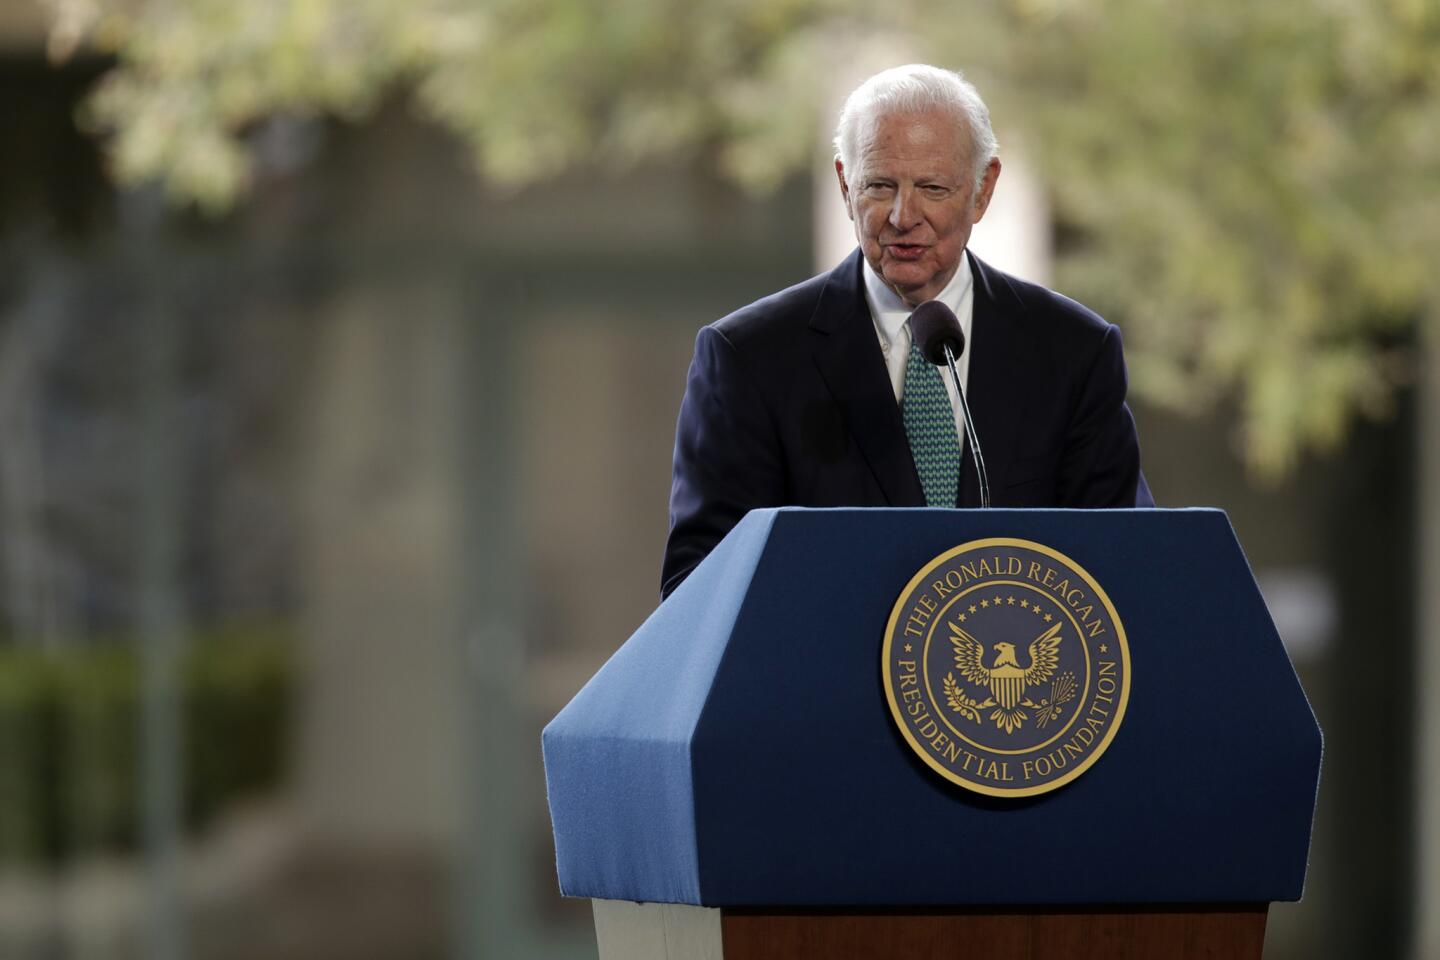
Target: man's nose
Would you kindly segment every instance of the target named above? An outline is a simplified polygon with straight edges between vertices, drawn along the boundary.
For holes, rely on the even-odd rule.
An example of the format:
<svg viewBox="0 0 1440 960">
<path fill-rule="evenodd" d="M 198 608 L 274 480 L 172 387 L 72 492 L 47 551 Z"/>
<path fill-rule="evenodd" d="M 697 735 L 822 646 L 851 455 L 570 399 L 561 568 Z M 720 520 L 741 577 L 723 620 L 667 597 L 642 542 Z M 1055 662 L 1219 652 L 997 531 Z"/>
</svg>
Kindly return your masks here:
<svg viewBox="0 0 1440 960">
<path fill-rule="evenodd" d="M 911 189 L 902 187 L 896 190 L 889 217 L 889 221 L 892 227 L 901 232 L 905 232 L 918 225 L 921 219 L 917 194 Z"/>
</svg>

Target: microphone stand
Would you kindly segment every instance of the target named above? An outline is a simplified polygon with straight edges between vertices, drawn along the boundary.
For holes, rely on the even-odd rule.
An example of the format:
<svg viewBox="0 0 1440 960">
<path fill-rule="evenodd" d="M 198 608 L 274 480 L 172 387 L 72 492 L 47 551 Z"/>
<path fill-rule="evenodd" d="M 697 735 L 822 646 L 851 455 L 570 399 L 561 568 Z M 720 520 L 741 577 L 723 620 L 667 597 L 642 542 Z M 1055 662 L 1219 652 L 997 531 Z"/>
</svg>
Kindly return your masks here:
<svg viewBox="0 0 1440 960">
<path fill-rule="evenodd" d="M 990 508 L 990 498 L 987 473 L 963 387 L 960 380 L 956 366 L 956 357 L 947 341 L 943 346 L 947 363 L 960 400 L 963 415 L 966 437 L 972 451 L 975 464 L 982 508 Z"/>
</svg>

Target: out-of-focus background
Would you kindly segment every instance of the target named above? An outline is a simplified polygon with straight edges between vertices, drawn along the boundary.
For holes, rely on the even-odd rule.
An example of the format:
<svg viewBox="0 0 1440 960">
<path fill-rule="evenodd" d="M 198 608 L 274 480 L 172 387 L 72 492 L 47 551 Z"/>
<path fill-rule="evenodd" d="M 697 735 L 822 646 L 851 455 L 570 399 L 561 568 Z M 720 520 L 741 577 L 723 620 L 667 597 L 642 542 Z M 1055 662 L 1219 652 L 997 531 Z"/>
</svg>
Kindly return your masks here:
<svg viewBox="0 0 1440 960">
<path fill-rule="evenodd" d="M 1267 957 L 1440 958 L 1440 354 L 1435 343 L 1440 229 L 1440 10 L 1415 1 L 1008 0 L 970 11 L 936 0 L 865 6 L 838 0 L 51 0 L 0 4 L 0 956 L 7 958 L 581 958 L 595 955 L 589 907 L 557 896 L 538 731 L 656 605 L 674 423 L 696 328 L 757 297 L 831 266 L 851 245 L 825 143 L 842 95 L 873 70 L 917 59 L 965 69 L 990 102 L 1005 164 L 995 204 L 971 245 L 985 259 L 1086 301 L 1124 328 L 1146 471 L 1161 506 L 1214 505 L 1228 510 L 1327 736 L 1307 896 L 1272 910 Z"/>
</svg>

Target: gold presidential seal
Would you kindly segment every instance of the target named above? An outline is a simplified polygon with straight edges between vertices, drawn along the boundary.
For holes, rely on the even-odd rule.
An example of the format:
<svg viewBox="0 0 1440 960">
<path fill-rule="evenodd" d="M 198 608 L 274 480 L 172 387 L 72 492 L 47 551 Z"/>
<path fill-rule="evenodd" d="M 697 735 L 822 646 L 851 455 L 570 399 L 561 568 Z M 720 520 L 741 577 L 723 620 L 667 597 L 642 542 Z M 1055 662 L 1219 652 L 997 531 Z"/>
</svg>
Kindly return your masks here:
<svg viewBox="0 0 1440 960">
<path fill-rule="evenodd" d="M 967 542 L 934 558 L 911 579 L 894 606 L 882 646 L 882 673 L 890 711 L 906 742 L 925 763 L 947 779 L 975 792 L 1002 797 L 1032 796 L 1054 790 L 1084 773 L 1106 751 L 1123 719 L 1130 689 L 1130 660 L 1124 628 L 1108 596 L 1091 575 L 1071 559 L 1044 544 L 1014 538 L 992 538 Z"/>
</svg>

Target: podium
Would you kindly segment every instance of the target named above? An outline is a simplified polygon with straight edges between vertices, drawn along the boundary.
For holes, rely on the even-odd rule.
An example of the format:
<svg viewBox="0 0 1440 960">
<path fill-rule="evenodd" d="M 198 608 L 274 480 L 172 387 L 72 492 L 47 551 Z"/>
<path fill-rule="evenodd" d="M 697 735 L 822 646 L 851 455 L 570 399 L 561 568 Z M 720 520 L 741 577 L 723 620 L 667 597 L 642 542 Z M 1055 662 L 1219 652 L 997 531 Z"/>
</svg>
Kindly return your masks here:
<svg viewBox="0 0 1440 960">
<path fill-rule="evenodd" d="M 1225 514 L 1217 510 L 781 509 L 752 511 L 543 730 L 543 754 L 562 894 L 594 898 L 602 957 L 846 958 L 851 957 L 1260 957 L 1268 903 L 1301 898 L 1321 760 L 1321 733 Z M 979 794 L 939 776 L 906 741 L 882 680 L 882 646 L 902 592 L 932 560 L 960 545 L 995 538 L 1034 542 L 1073 560 L 1102 586 L 1128 641 L 1128 705 L 1105 750 L 1082 775 L 1049 792 L 1019 797 Z"/>
</svg>

